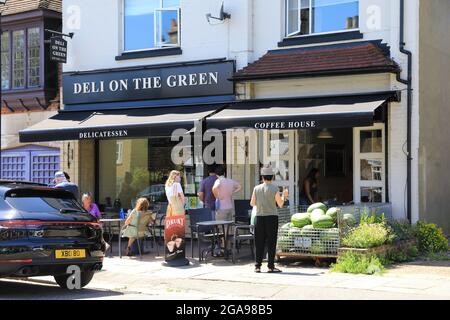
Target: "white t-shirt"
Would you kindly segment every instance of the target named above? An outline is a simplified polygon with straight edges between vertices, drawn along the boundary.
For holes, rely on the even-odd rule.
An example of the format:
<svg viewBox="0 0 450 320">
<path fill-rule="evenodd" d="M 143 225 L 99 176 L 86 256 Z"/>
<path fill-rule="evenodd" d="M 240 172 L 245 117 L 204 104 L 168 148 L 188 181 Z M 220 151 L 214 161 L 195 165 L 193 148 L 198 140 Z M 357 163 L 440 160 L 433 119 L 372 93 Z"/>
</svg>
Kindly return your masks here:
<svg viewBox="0 0 450 320">
<path fill-rule="evenodd" d="M 183 192 L 181 184 L 177 182 L 176 182 L 171 186 L 166 186 L 165 189 L 166 194 L 168 201 L 173 196 L 180 194 L 180 193 L 183 194 Z"/>
</svg>

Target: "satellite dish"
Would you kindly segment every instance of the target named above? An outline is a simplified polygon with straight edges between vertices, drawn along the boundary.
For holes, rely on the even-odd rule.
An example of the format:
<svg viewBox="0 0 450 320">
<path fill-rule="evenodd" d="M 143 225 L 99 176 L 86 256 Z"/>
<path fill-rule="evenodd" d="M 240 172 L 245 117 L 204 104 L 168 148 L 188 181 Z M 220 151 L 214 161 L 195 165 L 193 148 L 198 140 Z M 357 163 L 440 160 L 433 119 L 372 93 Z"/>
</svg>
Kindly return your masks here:
<svg viewBox="0 0 450 320">
<path fill-rule="evenodd" d="M 210 19 L 212 19 L 222 21 L 226 20 L 231 18 L 231 15 L 228 13 L 224 12 L 224 2 L 222 1 L 219 17 L 217 17 L 214 16 L 210 13 L 209 12 L 206 16 L 208 23 L 210 23 Z"/>
</svg>

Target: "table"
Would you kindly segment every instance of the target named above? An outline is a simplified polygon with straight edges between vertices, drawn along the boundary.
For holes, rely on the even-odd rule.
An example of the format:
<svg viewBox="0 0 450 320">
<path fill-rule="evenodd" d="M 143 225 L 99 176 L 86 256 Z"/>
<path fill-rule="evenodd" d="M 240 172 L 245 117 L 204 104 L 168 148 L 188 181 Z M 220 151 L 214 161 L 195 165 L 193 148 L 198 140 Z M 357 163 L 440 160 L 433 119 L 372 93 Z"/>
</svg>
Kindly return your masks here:
<svg viewBox="0 0 450 320">
<path fill-rule="evenodd" d="M 119 238 L 120 236 L 120 231 L 122 227 L 122 224 L 126 221 L 123 219 L 101 219 L 98 221 L 102 224 L 102 228 L 105 230 L 106 229 L 105 226 L 108 225 L 108 233 L 109 237 L 107 243 L 111 246 L 110 251 L 110 256 L 112 256 L 113 246 L 112 241 L 111 241 L 114 235 L 112 228 L 115 224 L 118 228 L 119 232 Z"/>
<path fill-rule="evenodd" d="M 235 223 L 232 221 L 218 220 L 214 220 L 216 221 L 205 221 L 196 223 L 197 227 L 202 226 L 209 226 L 214 228 L 213 233 L 213 240 L 211 248 L 206 250 L 206 256 L 209 252 L 213 253 L 214 249 L 214 245 L 216 241 L 216 234 L 219 234 L 220 229 L 219 231 L 220 226 L 222 226 L 224 237 L 224 241 L 225 245 L 224 249 L 225 253 L 225 259 L 228 259 L 228 252 L 227 247 L 228 233 L 229 227 Z M 199 256 L 199 261 L 201 261 L 203 256 L 203 250 L 202 253 L 200 257 Z"/>
</svg>

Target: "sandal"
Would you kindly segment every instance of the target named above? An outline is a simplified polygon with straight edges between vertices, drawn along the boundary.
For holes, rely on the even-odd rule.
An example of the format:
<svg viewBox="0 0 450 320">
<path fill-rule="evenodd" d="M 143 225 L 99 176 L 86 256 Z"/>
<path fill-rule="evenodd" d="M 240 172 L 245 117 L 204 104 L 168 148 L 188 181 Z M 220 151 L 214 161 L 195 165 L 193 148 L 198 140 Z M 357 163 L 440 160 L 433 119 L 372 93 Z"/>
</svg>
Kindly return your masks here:
<svg viewBox="0 0 450 320">
<path fill-rule="evenodd" d="M 261 268 L 260 267 L 256 267 L 254 271 L 256 272 L 254 273 L 261 273 Z"/>
<path fill-rule="evenodd" d="M 132 251 L 130 247 L 127 247 L 126 256 L 127 256 L 131 257 L 132 255 Z"/>
<path fill-rule="evenodd" d="M 283 272 L 279 269 L 275 268 L 269 268 L 268 273 L 280 273 Z"/>
</svg>

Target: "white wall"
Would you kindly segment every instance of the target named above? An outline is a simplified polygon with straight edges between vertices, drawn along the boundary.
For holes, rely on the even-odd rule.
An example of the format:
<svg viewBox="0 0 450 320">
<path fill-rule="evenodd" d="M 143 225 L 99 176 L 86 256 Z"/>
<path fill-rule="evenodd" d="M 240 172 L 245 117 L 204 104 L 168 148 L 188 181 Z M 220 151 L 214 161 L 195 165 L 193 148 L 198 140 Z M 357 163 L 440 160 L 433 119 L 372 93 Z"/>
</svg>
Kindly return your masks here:
<svg viewBox="0 0 450 320">
<path fill-rule="evenodd" d="M 18 132 L 31 126 L 37 123 L 47 119 L 56 114 L 56 111 L 41 111 L 37 112 L 25 112 L 9 114 L 1 114 L 1 145 L 2 149 L 16 147 L 24 144 L 19 144 L 19 136 Z M 46 145 L 55 147 L 59 147 L 59 142 L 54 142 L 52 143 L 38 143 L 41 145 Z"/>
<path fill-rule="evenodd" d="M 115 57 L 121 53 L 122 43 L 122 0 L 64 0 L 63 5 L 64 32 L 75 32 L 74 38 L 69 41 L 68 52 L 68 63 L 64 65 L 64 71 L 79 71 L 155 64 L 221 58 L 237 59 L 238 68 L 245 66 L 248 58 L 249 44 L 251 38 L 247 33 L 251 24 L 251 0 L 225 0 L 225 11 L 232 13 L 232 18 L 220 24 L 210 25 L 206 19 L 206 14 L 218 11 L 221 1 L 217 0 L 181 0 L 181 46 L 183 51 L 181 55 L 119 61 L 115 61 Z M 80 21 L 79 25 L 75 21 Z"/>
</svg>

